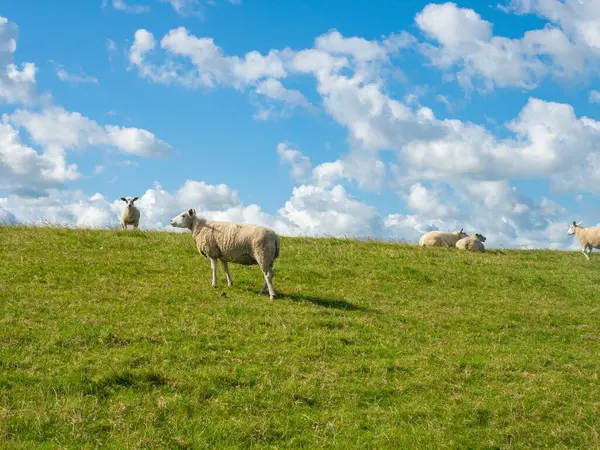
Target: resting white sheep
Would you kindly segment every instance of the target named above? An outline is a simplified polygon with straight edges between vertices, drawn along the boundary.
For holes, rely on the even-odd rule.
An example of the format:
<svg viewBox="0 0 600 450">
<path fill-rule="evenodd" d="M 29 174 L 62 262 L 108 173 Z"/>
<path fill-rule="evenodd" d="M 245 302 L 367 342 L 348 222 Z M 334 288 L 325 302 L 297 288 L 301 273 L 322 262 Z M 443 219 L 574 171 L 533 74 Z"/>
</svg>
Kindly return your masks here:
<svg viewBox="0 0 600 450">
<path fill-rule="evenodd" d="M 134 201 L 138 200 L 138 197 L 130 198 L 132 197 L 121 197 L 121 200 L 125 202 L 126 205 L 122 212 L 120 220 L 122 230 L 123 229 L 127 229 L 127 225 L 133 225 L 134 229 L 137 229 L 139 225 L 140 213 L 139 209 L 134 205 Z"/>
<path fill-rule="evenodd" d="M 468 236 L 461 227 L 461 230 L 457 232 L 451 232 L 433 231 L 426 233 L 420 238 L 419 242 L 419 246 L 425 247 L 426 246 L 445 246 L 454 247 L 458 240 Z"/>
<path fill-rule="evenodd" d="M 580 226 L 582 222 L 577 223 L 573 221 L 568 230 L 568 235 L 576 235 L 580 243 L 583 247 L 582 252 L 589 261 L 589 254 L 591 254 L 593 248 L 600 249 L 600 227 L 585 228 Z"/>
<path fill-rule="evenodd" d="M 461 239 L 456 242 L 456 247 L 460 249 L 475 252 L 482 252 L 486 249 L 483 244 L 486 240 L 485 236 L 478 233 L 474 233 L 467 237 Z"/>
<path fill-rule="evenodd" d="M 211 259 L 212 277 L 212 286 L 217 288 L 217 259 L 219 259 L 227 277 L 228 285 L 232 286 L 233 282 L 228 269 L 228 261 L 244 265 L 259 265 L 263 273 L 265 281 L 260 291 L 262 295 L 268 287 L 270 300 L 276 296 L 272 281 L 274 275 L 273 266 L 280 252 L 280 241 L 278 235 L 273 231 L 264 227 L 252 225 L 210 221 L 197 215 L 195 209 L 190 209 L 171 219 L 171 226 L 190 229 L 198 250 L 203 256 Z"/>
</svg>

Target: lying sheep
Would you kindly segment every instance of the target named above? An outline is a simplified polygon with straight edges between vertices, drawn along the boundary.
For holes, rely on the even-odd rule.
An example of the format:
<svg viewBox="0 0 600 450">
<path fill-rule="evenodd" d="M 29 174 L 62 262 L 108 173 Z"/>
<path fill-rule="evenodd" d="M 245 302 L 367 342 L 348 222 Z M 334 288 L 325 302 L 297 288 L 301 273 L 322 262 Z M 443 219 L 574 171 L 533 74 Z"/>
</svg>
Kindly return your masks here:
<svg viewBox="0 0 600 450">
<path fill-rule="evenodd" d="M 600 227 L 585 228 L 580 226 L 582 222 L 576 223 L 574 220 L 568 230 L 568 234 L 571 235 L 575 234 L 583 247 L 582 252 L 588 260 L 593 248 L 600 249 Z"/>
<path fill-rule="evenodd" d="M 212 286 L 217 288 L 217 259 L 219 259 L 227 277 L 228 285 L 232 286 L 233 282 L 228 269 L 228 261 L 244 265 L 259 265 L 263 273 L 265 280 L 259 294 L 263 294 L 268 287 L 270 300 L 276 296 L 272 281 L 274 275 L 273 266 L 280 252 L 280 241 L 278 235 L 273 231 L 264 227 L 251 225 L 209 221 L 197 215 L 195 209 L 190 209 L 171 219 L 171 226 L 190 229 L 198 250 L 203 256 L 211 259 L 212 277 Z"/>
<path fill-rule="evenodd" d="M 456 242 L 456 247 L 460 249 L 475 252 L 482 252 L 486 249 L 483 244 L 486 240 L 485 236 L 478 233 L 474 233 L 467 237 L 461 239 Z"/>
<path fill-rule="evenodd" d="M 423 247 L 430 246 L 443 246 L 454 247 L 457 241 L 468 236 L 462 228 L 457 232 L 451 232 L 433 231 L 426 233 L 420 238 L 419 242 L 419 246 Z"/>
<path fill-rule="evenodd" d="M 122 212 L 120 220 L 122 230 L 123 229 L 127 229 L 127 225 L 133 225 L 134 229 L 137 229 L 139 225 L 140 213 L 139 209 L 134 205 L 134 201 L 138 200 L 138 197 L 130 198 L 132 197 L 121 197 L 121 200 L 125 202 L 126 205 Z"/>
</svg>

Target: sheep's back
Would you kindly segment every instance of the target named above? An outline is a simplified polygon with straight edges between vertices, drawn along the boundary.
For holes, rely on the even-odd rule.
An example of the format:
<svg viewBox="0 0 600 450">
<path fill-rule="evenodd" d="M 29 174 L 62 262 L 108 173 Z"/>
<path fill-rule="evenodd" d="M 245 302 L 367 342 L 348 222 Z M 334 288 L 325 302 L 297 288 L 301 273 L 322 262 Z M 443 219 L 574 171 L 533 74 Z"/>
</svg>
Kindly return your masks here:
<svg viewBox="0 0 600 450">
<path fill-rule="evenodd" d="M 204 227 L 211 237 L 210 241 L 217 247 L 217 253 L 213 256 L 226 261 L 234 262 L 245 265 L 257 264 L 257 260 L 264 259 L 275 260 L 279 245 L 279 239 L 275 232 L 262 226 L 209 221 Z"/>
<path fill-rule="evenodd" d="M 461 239 L 456 242 L 456 247 L 463 250 L 472 251 L 476 252 L 477 251 L 483 251 L 484 247 L 483 243 L 477 239 L 471 236 Z"/>
<path fill-rule="evenodd" d="M 432 231 L 423 235 L 419 241 L 419 246 L 449 246 L 451 247 L 455 245 L 458 239 L 457 233 L 436 231 Z"/>
</svg>

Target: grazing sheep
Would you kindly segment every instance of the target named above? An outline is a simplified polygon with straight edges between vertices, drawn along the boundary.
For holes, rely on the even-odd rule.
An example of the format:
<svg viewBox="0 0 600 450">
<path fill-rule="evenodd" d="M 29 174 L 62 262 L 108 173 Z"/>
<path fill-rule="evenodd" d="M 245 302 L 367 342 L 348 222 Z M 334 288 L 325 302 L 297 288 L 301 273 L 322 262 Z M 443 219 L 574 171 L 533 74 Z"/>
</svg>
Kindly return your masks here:
<svg viewBox="0 0 600 450">
<path fill-rule="evenodd" d="M 121 200 L 127 203 L 121 215 L 120 221 L 122 229 L 127 229 L 127 225 L 133 225 L 134 229 L 137 229 L 139 225 L 140 213 L 139 209 L 135 205 L 134 207 L 134 203 L 139 197 L 130 198 L 132 197 L 121 197 Z"/>
<path fill-rule="evenodd" d="M 270 301 L 276 296 L 272 281 L 274 275 L 273 266 L 280 252 L 280 241 L 278 235 L 273 231 L 262 226 L 210 221 L 197 215 L 195 209 L 190 209 L 171 219 L 171 226 L 190 229 L 198 250 L 203 256 L 211 259 L 212 277 L 212 286 L 217 288 L 217 259 L 219 259 L 227 277 L 228 285 L 232 286 L 233 282 L 229 272 L 227 263 L 232 262 L 244 265 L 259 265 L 263 273 L 265 280 L 259 294 L 263 294 L 268 287 Z"/>
<path fill-rule="evenodd" d="M 583 247 L 582 252 L 588 260 L 593 248 L 600 249 L 600 227 L 585 228 L 580 226 L 582 222 L 577 223 L 573 221 L 568 230 L 568 235 L 576 235 L 580 243 Z"/>
<path fill-rule="evenodd" d="M 474 233 L 467 237 L 461 239 L 456 242 L 456 247 L 460 249 L 475 252 L 482 252 L 486 249 L 483 244 L 486 240 L 485 236 L 478 233 Z"/>
<path fill-rule="evenodd" d="M 433 231 L 426 233 L 420 238 L 419 242 L 419 246 L 423 247 L 428 246 L 443 246 L 454 247 L 458 240 L 468 236 L 463 230 L 462 228 L 457 232 L 451 232 Z"/>
</svg>

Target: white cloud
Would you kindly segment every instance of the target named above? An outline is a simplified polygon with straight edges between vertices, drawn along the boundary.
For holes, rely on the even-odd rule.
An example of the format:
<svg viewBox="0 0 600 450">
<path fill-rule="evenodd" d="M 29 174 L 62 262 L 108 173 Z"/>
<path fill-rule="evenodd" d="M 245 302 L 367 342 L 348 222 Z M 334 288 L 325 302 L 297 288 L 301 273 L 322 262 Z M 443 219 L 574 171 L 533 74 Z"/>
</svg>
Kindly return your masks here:
<svg viewBox="0 0 600 450">
<path fill-rule="evenodd" d="M 24 63 L 21 69 L 13 62 L 14 54 L 17 48 L 17 43 L 18 27 L 14 24 L 8 22 L 8 19 L 0 16 L 0 103 L 19 104 L 32 104 L 36 98 L 36 75 L 37 69 L 34 63 Z"/>
<path fill-rule="evenodd" d="M 252 50 L 242 57 L 226 55 L 214 42 L 212 38 L 199 38 L 189 34 L 187 29 L 181 27 L 171 30 L 161 39 L 160 46 L 166 57 L 166 62 L 157 65 L 146 57 L 157 48 L 155 37 L 146 30 L 140 29 L 135 33 L 134 42 L 130 49 L 129 58 L 131 65 L 137 67 L 141 76 L 158 83 L 183 85 L 189 88 L 210 88 L 225 86 L 243 90 L 250 86 L 254 88 L 253 92 L 284 104 L 284 110 L 299 106 L 310 109 L 311 105 L 301 92 L 286 88 L 281 81 L 293 73 L 310 73 L 324 77 L 349 65 L 348 56 L 357 64 L 355 83 L 375 79 L 378 70 L 389 63 L 389 55 L 413 43 L 409 34 L 390 36 L 379 41 L 368 41 L 358 37 L 346 38 L 334 30 L 316 39 L 316 48 L 295 52 L 289 49 L 271 50 L 265 55 Z M 267 119 L 277 115 L 275 107 L 259 107 L 256 119 Z"/>
<path fill-rule="evenodd" d="M 150 7 L 146 5 L 135 4 L 131 4 L 123 0 L 112 0 L 112 7 L 117 10 L 128 13 L 138 14 L 149 13 L 150 11 Z"/>
<path fill-rule="evenodd" d="M 200 2 L 197 0 L 159 0 L 164 3 L 169 3 L 179 15 L 184 16 L 197 16 L 202 17 L 202 11 Z"/>
<path fill-rule="evenodd" d="M 459 209 L 451 203 L 447 205 L 441 202 L 438 195 L 435 191 L 429 190 L 420 183 L 416 183 L 410 187 L 410 192 L 407 196 L 407 205 L 411 210 L 416 212 L 421 216 L 429 219 L 434 218 L 444 219 L 448 217 L 459 215 Z"/>
<path fill-rule="evenodd" d="M 338 185 L 329 190 L 318 186 L 303 185 L 294 188 L 292 197 L 279 212 L 281 216 L 295 226 L 301 233 L 316 236 L 371 236 L 380 235 L 384 228 L 382 220 L 373 207 L 360 202 L 348 195 L 342 185 Z"/>
<path fill-rule="evenodd" d="M 441 4 L 428 4 L 415 18 L 416 24 L 435 44 L 422 44 L 419 49 L 436 66 L 445 70 L 457 68 L 456 78 L 463 87 L 470 89 L 480 80 L 484 90 L 490 90 L 496 87 L 515 87 L 530 89 L 535 88 L 541 79 L 550 73 L 561 76 L 572 76 L 579 75 L 585 71 L 589 54 L 569 39 L 562 29 L 554 27 L 547 27 L 526 32 L 521 39 L 512 39 L 493 35 L 492 24 L 484 19 L 472 9 L 461 8 L 452 2 Z"/>
<path fill-rule="evenodd" d="M 123 152 L 135 155 L 149 157 L 158 157 L 167 155 L 171 151 L 171 147 L 165 142 L 159 139 L 151 132 L 143 129 L 123 127 L 111 125 L 104 126 L 106 133 L 104 144 L 114 146 Z"/>
<path fill-rule="evenodd" d="M 144 29 L 140 29 L 135 32 L 134 37 L 134 42 L 131 47 L 129 53 L 129 59 L 132 64 L 137 66 L 142 69 L 144 61 L 144 56 L 150 51 L 154 49 L 156 45 L 156 41 L 151 33 Z"/>
<path fill-rule="evenodd" d="M 452 111 L 454 108 L 452 104 L 449 100 L 445 95 L 438 94 L 437 96 L 436 94 L 435 100 L 441 103 L 443 103 L 448 111 Z"/>
<path fill-rule="evenodd" d="M 62 81 L 68 82 L 73 85 L 92 83 L 93 84 L 97 84 L 98 80 L 96 77 L 88 75 L 82 72 L 78 74 L 73 74 L 66 71 L 61 65 L 57 64 L 56 67 L 56 74 L 58 78 Z"/>
<path fill-rule="evenodd" d="M 130 50 L 129 56 L 130 62 L 140 70 L 141 75 L 147 77 L 153 81 L 167 84 L 175 83 L 194 88 L 201 87 L 214 87 L 220 84 L 240 88 L 267 78 L 280 78 L 286 75 L 282 62 L 277 51 L 272 51 L 265 56 L 255 51 L 247 53 L 244 58 L 226 56 L 219 47 L 215 45 L 212 38 L 199 38 L 190 35 L 184 27 L 170 30 L 160 41 L 160 47 L 174 57 L 184 57 L 192 64 L 193 69 L 182 63 L 177 63 L 173 61 L 157 66 L 145 60 L 145 56 L 156 47 L 156 41 L 151 33 L 143 29 L 137 30 L 134 36 L 134 42 Z"/>
<path fill-rule="evenodd" d="M 293 180 L 300 183 L 305 182 L 310 179 L 310 177 L 312 170 L 312 166 L 310 159 L 297 150 L 293 149 L 286 143 L 279 143 L 277 146 L 277 152 L 281 162 L 291 165 L 290 175 Z"/>
<path fill-rule="evenodd" d="M 61 107 L 44 108 L 39 114 L 26 110 L 19 110 L 4 118 L 19 127 L 26 129 L 34 141 L 47 148 L 75 149 L 82 149 L 89 146 L 99 146 L 104 145 L 114 147 L 122 152 L 140 156 L 153 157 L 164 156 L 170 152 L 170 146 L 147 130 L 110 125 L 102 126 L 96 122 L 76 112 L 70 112 Z"/>
<path fill-rule="evenodd" d="M 67 165 L 64 152 L 61 148 L 50 148 L 40 154 L 34 149 L 23 144 L 17 130 L 8 123 L 0 124 L 0 189 L 21 193 L 23 195 L 38 195 L 46 189 L 60 186 L 65 182 L 77 179 L 80 175 L 77 170 L 77 165 L 73 164 Z"/>
<path fill-rule="evenodd" d="M 593 0 L 512 0 L 508 2 L 509 7 L 505 10 L 525 14 L 534 13 L 561 27 L 579 46 L 584 46 L 596 51 L 600 50 L 600 4 Z"/>
<path fill-rule="evenodd" d="M 256 87 L 255 92 L 260 95 L 262 95 L 271 99 L 283 102 L 286 107 L 292 108 L 299 106 L 310 109 L 312 105 L 308 101 L 302 93 L 296 90 L 292 90 L 285 88 L 279 80 L 270 78 L 263 81 Z"/>
<path fill-rule="evenodd" d="M 589 102 L 592 103 L 600 103 L 600 91 L 594 90 L 592 90 L 589 95 Z"/>
</svg>

